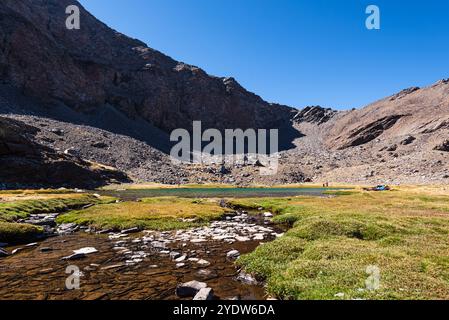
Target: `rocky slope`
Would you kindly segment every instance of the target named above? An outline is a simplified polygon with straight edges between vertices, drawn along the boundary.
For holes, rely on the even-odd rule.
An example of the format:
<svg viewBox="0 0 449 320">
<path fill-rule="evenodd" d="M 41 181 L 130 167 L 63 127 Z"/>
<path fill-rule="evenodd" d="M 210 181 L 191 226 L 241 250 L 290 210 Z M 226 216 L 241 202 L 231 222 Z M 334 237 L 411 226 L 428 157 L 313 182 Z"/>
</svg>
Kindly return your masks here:
<svg viewBox="0 0 449 320">
<path fill-rule="evenodd" d="M 325 122 L 317 121 L 325 110 L 305 113 L 318 115 L 318 117 L 297 117 L 296 126 L 305 136 L 296 141 L 297 148 L 286 153 L 286 164 L 301 167 L 306 174 L 314 180 L 359 183 L 449 183 L 448 147 L 449 127 L 449 80 L 442 80 L 426 88 L 412 88 L 404 90 L 394 95 L 378 101 L 362 109 L 334 113 Z M 303 156 L 298 161 L 298 154 Z"/>
<path fill-rule="evenodd" d="M 6 188 L 25 187 L 33 188 L 40 187 L 66 187 L 93 188 L 115 182 L 128 182 L 129 180 L 126 175 L 113 169 L 90 162 L 84 161 L 77 157 L 67 154 L 59 153 L 52 149 L 41 145 L 33 141 L 35 136 L 40 130 L 24 123 L 7 118 L 0 117 L 0 189 Z"/>
</svg>

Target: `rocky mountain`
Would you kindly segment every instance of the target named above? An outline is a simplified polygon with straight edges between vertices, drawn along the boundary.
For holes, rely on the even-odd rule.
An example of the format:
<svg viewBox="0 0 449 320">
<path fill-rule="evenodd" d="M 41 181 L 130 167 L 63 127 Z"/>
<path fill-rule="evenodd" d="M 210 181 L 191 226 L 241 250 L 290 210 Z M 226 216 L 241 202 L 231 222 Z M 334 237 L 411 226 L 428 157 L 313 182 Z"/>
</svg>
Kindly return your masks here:
<svg viewBox="0 0 449 320">
<path fill-rule="evenodd" d="M 412 87 L 358 110 L 338 111 L 313 105 L 300 110 L 268 102 L 241 87 L 234 78 L 213 77 L 197 67 L 176 61 L 141 42 L 113 30 L 99 21 L 74 0 L 1 0 L 0 5 L 0 112 L 1 119 L 0 154 L 0 183 L 45 184 L 49 185 L 65 183 L 99 185 L 115 180 L 124 181 L 127 175 L 135 181 L 157 182 L 170 184 L 213 182 L 239 184 L 274 184 L 310 181 L 369 184 L 386 183 L 447 183 L 449 179 L 449 80 L 442 80 L 427 88 Z M 278 174 L 261 177 L 256 163 L 225 167 L 220 164 L 200 165 L 172 164 L 168 155 L 170 148 L 169 133 L 176 128 L 191 129 L 193 120 L 201 120 L 203 129 L 278 128 L 281 136 Z M 65 23 L 67 6 L 75 4 L 81 9 L 81 30 L 67 30 Z"/>
<path fill-rule="evenodd" d="M 47 105 L 62 103 L 77 111 L 93 112 L 107 105 L 112 106 L 130 118 L 141 118 L 158 128 L 168 132 L 177 128 L 191 129 L 193 120 L 203 120 L 203 128 L 273 128 L 282 126 L 291 116 L 292 108 L 267 103 L 258 96 L 247 91 L 232 78 L 222 78 L 210 76 L 200 68 L 176 61 L 139 41 L 128 37 L 111 29 L 87 12 L 76 0 L 2 0 L 0 7 L 0 37 L 2 45 L 0 52 L 0 73 L 2 81 L 10 83 L 27 94 L 38 98 Z M 74 4 L 80 8 L 81 25 L 79 30 L 66 29 L 66 7 Z"/>
<path fill-rule="evenodd" d="M 425 88 L 410 88 L 376 102 L 361 109 L 337 112 L 316 107 L 303 109 L 296 117 L 296 126 L 304 135 L 295 142 L 297 148 L 286 153 L 284 163 L 289 166 L 302 168 L 305 175 L 316 181 L 333 181 L 351 183 L 447 183 L 449 179 L 449 154 L 448 150 L 449 126 L 449 80 L 445 79 Z M 323 117 L 324 113 L 331 116 Z"/>
</svg>

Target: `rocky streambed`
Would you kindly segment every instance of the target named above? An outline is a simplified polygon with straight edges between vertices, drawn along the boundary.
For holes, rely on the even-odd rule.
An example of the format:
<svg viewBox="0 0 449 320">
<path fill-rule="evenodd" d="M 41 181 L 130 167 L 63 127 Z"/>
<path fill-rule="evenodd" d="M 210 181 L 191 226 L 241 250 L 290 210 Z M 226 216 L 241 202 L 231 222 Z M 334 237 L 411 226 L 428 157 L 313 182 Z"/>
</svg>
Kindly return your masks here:
<svg viewBox="0 0 449 320">
<path fill-rule="evenodd" d="M 33 243 L 26 246 L 4 248 L 9 255 L 0 259 L 0 299 L 193 299 L 265 299 L 263 284 L 251 276 L 239 270 L 234 263 L 238 256 L 253 251 L 257 246 L 282 235 L 282 229 L 271 223 L 271 213 L 248 214 L 244 212 L 236 212 L 227 216 L 223 220 L 213 222 L 209 225 L 192 229 L 162 232 L 131 229 L 116 233 L 105 230 L 95 234 L 88 229 L 73 225 L 52 226 L 51 215 L 31 217 L 39 223 L 47 220 L 48 232 L 55 231 L 60 235 L 50 237 L 39 243 Z M 67 279 L 72 275 L 73 266 L 80 271 L 74 273 L 79 276 L 79 289 L 69 290 L 66 286 Z"/>
</svg>

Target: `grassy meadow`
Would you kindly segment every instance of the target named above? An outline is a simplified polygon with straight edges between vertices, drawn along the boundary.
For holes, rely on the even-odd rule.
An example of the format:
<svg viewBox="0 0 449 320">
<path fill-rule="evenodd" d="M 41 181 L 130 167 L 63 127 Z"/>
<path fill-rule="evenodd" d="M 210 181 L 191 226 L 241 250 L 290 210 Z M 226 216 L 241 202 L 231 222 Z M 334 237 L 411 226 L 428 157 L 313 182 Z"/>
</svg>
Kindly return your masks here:
<svg viewBox="0 0 449 320">
<path fill-rule="evenodd" d="M 284 299 L 449 299 L 449 197 L 442 195 L 438 188 L 424 191 L 418 187 L 399 189 L 387 192 L 344 191 L 335 193 L 331 198 L 300 197 L 277 199 L 239 199 L 232 202 L 235 207 L 253 209 L 262 207 L 276 213 L 274 221 L 289 225 L 290 229 L 280 238 L 273 242 L 261 245 L 252 253 L 241 257 L 237 262 L 248 271 L 266 280 L 266 287 L 268 294 Z M 375 266 L 380 272 L 380 287 L 376 290 L 368 290 L 365 282 L 371 274 L 366 271 L 371 266 Z"/>
</svg>

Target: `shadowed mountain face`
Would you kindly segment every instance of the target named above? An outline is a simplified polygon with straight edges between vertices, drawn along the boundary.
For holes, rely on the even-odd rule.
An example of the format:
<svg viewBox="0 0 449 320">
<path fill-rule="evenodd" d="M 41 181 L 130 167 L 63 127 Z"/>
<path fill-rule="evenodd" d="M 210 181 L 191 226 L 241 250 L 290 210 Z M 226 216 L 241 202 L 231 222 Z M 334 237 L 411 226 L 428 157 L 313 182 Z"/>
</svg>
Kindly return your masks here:
<svg viewBox="0 0 449 320">
<path fill-rule="evenodd" d="M 92 169 L 85 159 L 117 168 L 136 180 L 174 184 L 179 183 L 219 182 L 241 184 L 269 184 L 311 181 L 334 181 L 350 183 L 446 183 L 449 178 L 449 80 L 442 80 L 427 88 L 409 88 L 359 110 L 337 111 L 314 106 L 299 111 L 285 106 L 267 103 L 258 96 L 245 90 L 232 78 L 212 77 L 199 68 L 176 61 L 138 41 L 112 30 L 92 16 L 74 0 L 1 0 L 0 5 L 0 113 L 12 121 L 19 120 L 33 126 L 36 132 L 27 134 L 26 142 L 17 143 L 12 140 L 11 127 L 22 128 L 22 124 L 2 122 L 4 132 L 10 132 L 1 138 L 26 153 L 11 153 L 2 145 L 0 180 L 14 183 L 14 175 L 8 175 L 6 168 L 19 176 L 22 161 L 33 160 L 27 175 L 33 177 L 33 171 L 60 174 L 58 182 L 71 181 Z M 192 121 L 202 121 L 202 129 L 279 129 L 280 141 L 279 171 L 274 176 L 262 177 L 254 165 L 224 168 L 219 164 L 200 166 L 174 165 L 168 156 L 171 146 L 168 135 L 173 129 L 182 128 L 192 131 Z M 74 4 L 81 8 L 81 30 L 66 29 L 66 6 Z M 50 167 L 60 168 L 59 161 L 68 161 L 74 173 L 69 177 Z M 59 158 L 62 150 L 74 152 L 78 157 Z M 34 175 L 36 181 L 43 177 Z"/>
<path fill-rule="evenodd" d="M 221 78 L 210 76 L 199 68 L 176 61 L 141 42 L 127 37 L 109 28 L 83 9 L 80 4 L 72 0 L 3 0 L 0 4 L 0 38 L 2 45 L 0 52 L 0 70 L 1 80 L 21 89 L 24 93 L 38 98 L 46 104 L 63 104 L 77 111 L 94 113 L 106 106 L 110 106 L 131 119 L 143 120 L 165 132 L 178 128 L 191 129 L 193 120 L 201 120 L 204 128 L 230 129 L 239 128 L 279 128 L 285 140 L 280 145 L 285 148 L 292 147 L 291 142 L 298 133 L 291 129 L 290 120 L 295 109 L 284 106 L 267 103 L 258 96 L 247 91 L 232 78 Z M 66 25 L 66 6 L 77 4 L 81 10 L 81 30 L 67 30 Z"/>
<path fill-rule="evenodd" d="M 22 122 L 0 117 L 0 189 L 6 188 L 23 187 L 35 188 L 36 187 L 65 187 L 69 186 L 83 188 L 93 188 L 105 185 L 112 182 L 128 182 L 130 181 L 126 175 L 116 170 L 82 160 L 74 156 L 67 154 L 59 153 L 52 149 L 41 145 L 34 141 L 34 137 L 40 130 L 36 128 L 28 125 Z"/>
</svg>

